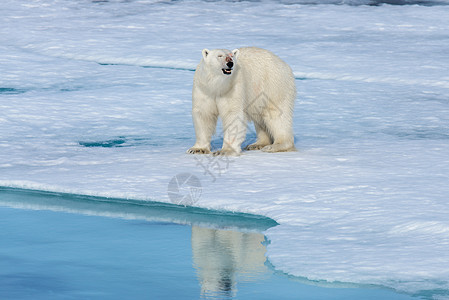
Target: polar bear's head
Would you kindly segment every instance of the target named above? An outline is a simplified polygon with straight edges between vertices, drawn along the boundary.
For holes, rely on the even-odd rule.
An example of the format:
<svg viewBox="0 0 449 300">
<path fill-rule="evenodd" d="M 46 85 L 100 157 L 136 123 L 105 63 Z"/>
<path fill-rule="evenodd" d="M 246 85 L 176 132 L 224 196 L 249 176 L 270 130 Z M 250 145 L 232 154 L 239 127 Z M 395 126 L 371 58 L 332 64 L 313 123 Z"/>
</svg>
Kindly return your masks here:
<svg viewBox="0 0 449 300">
<path fill-rule="evenodd" d="M 236 64 L 237 59 L 239 52 L 238 48 L 231 51 L 224 49 L 219 49 L 213 50 L 203 49 L 202 52 L 204 62 L 212 72 L 227 75 L 231 75 Z"/>
</svg>

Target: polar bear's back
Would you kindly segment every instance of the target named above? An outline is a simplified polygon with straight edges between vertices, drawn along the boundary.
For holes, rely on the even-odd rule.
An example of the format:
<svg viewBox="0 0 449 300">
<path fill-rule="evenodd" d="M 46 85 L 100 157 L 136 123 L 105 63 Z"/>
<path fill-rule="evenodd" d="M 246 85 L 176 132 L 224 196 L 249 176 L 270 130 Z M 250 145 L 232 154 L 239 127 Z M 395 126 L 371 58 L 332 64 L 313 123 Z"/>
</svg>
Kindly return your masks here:
<svg viewBox="0 0 449 300">
<path fill-rule="evenodd" d="M 247 101 L 254 101 L 262 96 L 267 98 L 279 105 L 284 109 L 293 109 L 294 103 L 296 96 L 296 89 L 294 76 L 290 66 L 272 52 L 264 49 L 253 47 L 240 48 L 237 63 L 244 78 L 247 82 L 246 87 L 252 87 L 247 90 Z"/>
</svg>

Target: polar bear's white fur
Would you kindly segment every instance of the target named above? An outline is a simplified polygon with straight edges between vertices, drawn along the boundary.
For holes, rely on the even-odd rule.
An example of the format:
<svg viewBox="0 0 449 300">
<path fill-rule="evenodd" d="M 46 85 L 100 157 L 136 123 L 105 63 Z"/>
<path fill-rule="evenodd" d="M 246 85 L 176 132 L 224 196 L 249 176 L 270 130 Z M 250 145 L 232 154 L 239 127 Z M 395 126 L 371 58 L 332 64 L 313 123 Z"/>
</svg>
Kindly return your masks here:
<svg viewBox="0 0 449 300">
<path fill-rule="evenodd" d="M 295 80 L 291 68 L 282 60 L 270 51 L 253 47 L 230 50 L 221 49 L 213 50 L 204 49 L 202 53 L 203 57 L 196 70 L 194 77 L 192 96 L 192 113 L 196 136 L 196 144 L 186 152 L 189 153 L 210 153 L 210 141 L 215 130 L 218 116 L 222 119 L 224 134 L 222 149 L 213 153 L 220 155 L 237 155 L 241 153 L 241 145 L 245 138 L 247 121 L 254 121 L 258 141 L 246 147 L 247 150 L 261 150 L 266 152 L 295 151 L 292 124 L 293 109 L 296 96 Z"/>
</svg>

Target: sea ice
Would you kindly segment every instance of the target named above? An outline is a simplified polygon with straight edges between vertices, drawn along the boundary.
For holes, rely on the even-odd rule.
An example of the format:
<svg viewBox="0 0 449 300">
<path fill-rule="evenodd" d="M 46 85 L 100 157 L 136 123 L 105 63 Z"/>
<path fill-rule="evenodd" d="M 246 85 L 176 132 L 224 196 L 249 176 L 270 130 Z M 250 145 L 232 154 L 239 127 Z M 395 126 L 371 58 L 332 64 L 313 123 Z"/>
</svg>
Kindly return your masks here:
<svg viewBox="0 0 449 300">
<path fill-rule="evenodd" d="M 178 173 L 192 173 L 201 180 L 202 192 L 195 206 L 261 214 L 272 218 L 281 224 L 264 232 L 270 241 L 267 256 L 275 268 L 289 274 L 316 280 L 379 284 L 410 293 L 432 295 L 449 294 L 449 184 L 449 55 L 449 10 L 444 6 L 405 5 L 401 6 L 300 5 L 273 2 L 129 1 L 7 1 L 2 4 L 0 35 L 0 185 L 14 187 L 168 202 L 167 184 Z M 251 151 L 230 159 L 186 155 L 185 150 L 192 146 L 195 138 L 190 114 L 193 71 L 204 48 L 233 48 L 250 45 L 270 49 L 291 65 L 297 78 L 298 97 L 294 121 L 297 152 L 271 154 Z M 255 139 L 249 129 L 248 139 Z"/>
</svg>

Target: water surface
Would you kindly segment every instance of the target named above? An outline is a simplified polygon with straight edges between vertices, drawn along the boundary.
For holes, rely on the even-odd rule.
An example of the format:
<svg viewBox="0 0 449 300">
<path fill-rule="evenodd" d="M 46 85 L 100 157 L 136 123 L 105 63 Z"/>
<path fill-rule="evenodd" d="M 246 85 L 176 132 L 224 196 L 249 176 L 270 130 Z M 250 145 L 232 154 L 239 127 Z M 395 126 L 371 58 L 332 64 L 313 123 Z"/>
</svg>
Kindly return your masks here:
<svg viewBox="0 0 449 300">
<path fill-rule="evenodd" d="M 277 224 L 273 220 L 255 215 L 214 211 L 161 204 L 120 199 L 113 199 L 0 188 L 0 299 L 411 299 L 411 297 L 373 286 L 363 287 L 344 284 L 334 285 L 290 277 L 275 271 L 265 257 L 267 241 L 261 231 Z"/>
</svg>

